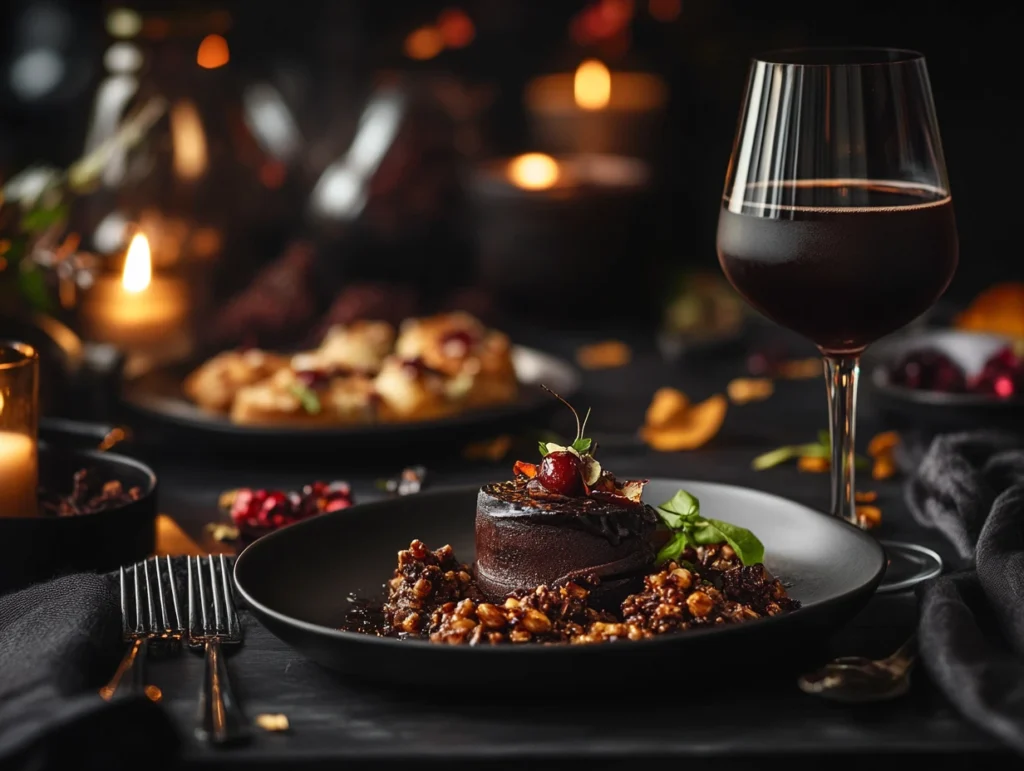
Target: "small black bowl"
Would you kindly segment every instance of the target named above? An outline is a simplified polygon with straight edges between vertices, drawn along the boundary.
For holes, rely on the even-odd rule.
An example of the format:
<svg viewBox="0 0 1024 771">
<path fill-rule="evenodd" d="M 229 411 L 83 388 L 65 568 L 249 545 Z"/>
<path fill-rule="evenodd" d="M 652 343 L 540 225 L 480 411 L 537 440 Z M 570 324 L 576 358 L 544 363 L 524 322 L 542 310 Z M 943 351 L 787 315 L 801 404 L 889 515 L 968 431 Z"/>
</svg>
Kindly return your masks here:
<svg viewBox="0 0 1024 771">
<path fill-rule="evenodd" d="M 73 473 L 85 467 L 104 481 L 118 480 L 127 488 L 138 486 L 143 491 L 140 498 L 120 507 L 92 514 L 64 517 L 42 515 L 35 517 L 0 517 L 0 594 L 63 574 L 78 572 L 105 572 L 146 557 L 154 551 L 156 543 L 157 479 L 151 468 L 136 460 L 112 453 L 64 449 L 40 443 L 39 454 L 40 485 L 53 492 L 70 493 Z"/>
<path fill-rule="evenodd" d="M 949 431 L 996 427 L 1014 430 L 1024 430 L 1024 394 L 1005 398 L 973 393 L 951 393 L 903 387 L 892 383 L 890 374 L 906 355 L 927 349 L 940 351 L 962 368 L 968 379 L 980 372 L 990 357 L 1014 341 L 1002 335 L 947 329 L 933 329 L 899 336 L 878 344 L 870 350 L 872 362 L 870 377 L 876 403 L 894 428 L 924 428 L 936 431 Z"/>
</svg>

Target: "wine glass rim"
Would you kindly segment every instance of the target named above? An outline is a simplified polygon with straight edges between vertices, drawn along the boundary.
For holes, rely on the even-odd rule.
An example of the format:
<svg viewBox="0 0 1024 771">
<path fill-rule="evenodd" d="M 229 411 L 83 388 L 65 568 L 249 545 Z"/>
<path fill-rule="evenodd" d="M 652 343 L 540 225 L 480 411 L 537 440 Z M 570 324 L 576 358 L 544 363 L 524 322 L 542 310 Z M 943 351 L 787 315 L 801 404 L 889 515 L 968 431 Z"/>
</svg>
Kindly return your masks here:
<svg viewBox="0 0 1024 771">
<path fill-rule="evenodd" d="M 842 46 L 832 47 L 821 46 L 817 47 L 799 47 L 770 50 L 754 56 L 752 61 L 772 65 L 783 65 L 799 67 L 854 67 L 902 65 L 923 62 L 925 57 L 921 52 L 911 49 L 884 47 L 858 46 Z"/>
</svg>

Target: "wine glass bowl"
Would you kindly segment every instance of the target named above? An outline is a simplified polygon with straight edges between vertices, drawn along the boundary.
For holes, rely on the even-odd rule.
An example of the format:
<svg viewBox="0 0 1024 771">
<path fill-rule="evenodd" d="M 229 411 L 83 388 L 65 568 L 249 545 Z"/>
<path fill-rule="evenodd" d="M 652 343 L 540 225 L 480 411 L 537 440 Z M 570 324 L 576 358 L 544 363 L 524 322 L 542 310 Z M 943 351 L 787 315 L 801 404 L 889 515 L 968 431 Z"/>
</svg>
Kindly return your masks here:
<svg viewBox="0 0 1024 771">
<path fill-rule="evenodd" d="M 823 352 L 829 397 L 832 446 L 832 513 L 856 524 L 854 493 L 854 428 L 859 356 L 872 342 L 912 322 L 936 302 L 951 281 L 959 259 L 956 223 L 926 63 L 922 54 L 902 49 L 834 48 L 779 51 L 752 60 L 721 204 L 717 238 L 718 259 L 726 276 L 748 303 L 769 318 L 811 340 Z"/>
<path fill-rule="evenodd" d="M 726 276 L 751 304 L 769 318 L 808 337 L 826 353 L 857 354 L 873 341 L 909 323 L 935 303 L 953 277 L 958 255 L 955 219 L 924 57 L 909 51 L 881 49 L 809 49 L 785 52 L 753 61 L 740 125 L 729 166 L 718 228 L 718 255 Z"/>
</svg>

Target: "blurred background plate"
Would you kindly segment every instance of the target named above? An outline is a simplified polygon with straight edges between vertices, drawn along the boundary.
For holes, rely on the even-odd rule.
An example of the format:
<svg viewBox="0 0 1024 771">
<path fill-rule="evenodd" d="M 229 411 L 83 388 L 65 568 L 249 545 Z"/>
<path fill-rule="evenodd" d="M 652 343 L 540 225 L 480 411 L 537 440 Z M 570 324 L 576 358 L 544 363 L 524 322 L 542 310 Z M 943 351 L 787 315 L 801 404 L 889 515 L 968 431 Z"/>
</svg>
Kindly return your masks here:
<svg viewBox="0 0 1024 771">
<path fill-rule="evenodd" d="M 318 448 L 359 450 L 363 448 L 436 441 L 448 443 L 490 437 L 507 430 L 520 429 L 535 420 L 540 426 L 551 411 L 560 407 L 559 403 L 540 388 L 544 384 L 569 400 L 579 391 L 580 379 L 574 367 L 567 362 L 534 349 L 516 346 L 513 351 L 513 359 L 522 388 L 519 400 L 508 405 L 465 412 L 441 419 L 417 422 L 324 427 L 254 426 L 234 424 L 225 417 L 205 411 L 188 400 L 182 392 L 182 382 L 190 367 L 175 366 L 154 370 L 125 383 L 123 391 L 124 405 L 138 421 L 140 439 L 154 431 L 173 434 L 195 446 L 230 446 L 240 452 L 282 452 L 292 448 L 302 451 Z"/>
<path fill-rule="evenodd" d="M 868 369 L 876 403 L 895 427 L 924 428 L 935 430 L 958 430 L 983 426 L 1024 428 L 1024 397 L 1019 394 L 1006 398 L 977 393 L 953 393 L 904 387 L 892 382 L 891 372 L 908 354 L 931 350 L 942 353 L 962 369 L 968 379 L 980 373 L 989 357 L 1014 343 L 1014 339 L 1006 335 L 951 329 L 935 329 L 897 336 L 877 344 L 871 352 Z"/>
</svg>

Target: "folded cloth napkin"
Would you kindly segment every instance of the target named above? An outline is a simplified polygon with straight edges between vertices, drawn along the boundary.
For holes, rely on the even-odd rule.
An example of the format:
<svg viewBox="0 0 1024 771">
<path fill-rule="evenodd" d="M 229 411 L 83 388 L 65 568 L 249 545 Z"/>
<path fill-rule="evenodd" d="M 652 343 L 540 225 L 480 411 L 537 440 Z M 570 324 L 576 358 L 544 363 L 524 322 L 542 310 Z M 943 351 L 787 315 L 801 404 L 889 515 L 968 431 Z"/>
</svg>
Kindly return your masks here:
<svg viewBox="0 0 1024 771">
<path fill-rule="evenodd" d="M 906 498 L 913 514 L 922 523 L 941 530 L 965 559 L 973 562 L 973 569 L 941 577 L 921 588 L 920 651 L 923 664 L 943 692 L 970 722 L 997 736 L 1020 753 L 1024 753 L 1024 438 L 999 433 L 977 432 L 936 437 L 916 473 L 907 481 Z"/>
<path fill-rule="evenodd" d="M 122 652 L 118 590 L 109 577 L 84 574 L 66 576 L 0 597 L 0 769 L 139 768 L 170 768 L 177 760 L 178 739 L 166 711 L 146 699 L 116 699 L 110 704 L 99 697 L 97 690 L 112 673 Z"/>
</svg>

